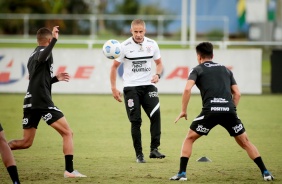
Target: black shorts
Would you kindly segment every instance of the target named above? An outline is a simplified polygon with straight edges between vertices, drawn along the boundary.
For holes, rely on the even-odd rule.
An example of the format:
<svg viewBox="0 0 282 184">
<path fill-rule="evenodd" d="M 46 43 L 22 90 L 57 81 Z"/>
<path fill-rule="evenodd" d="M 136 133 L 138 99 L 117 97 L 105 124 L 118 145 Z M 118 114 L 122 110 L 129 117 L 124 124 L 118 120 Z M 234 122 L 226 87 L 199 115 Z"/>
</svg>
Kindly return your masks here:
<svg viewBox="0 0 282 184">
<path fill-rule="evenodd" d="M 214 113 L 206 112 L 202 111 L 201 114 L 194 119 L 190 127 L 190 129 L 191 129 L 200 135 L 208 135 L 208 134 L 212 128 L 219 124 L 223 127 L 229 132 L 230 136 L 237 136 L 245 132 L 245 130 L 244 126 L 241 121 L 238 117 L 236 113 L 237 112 L 223 113 Z"/>
<path fill-rule="evenodd" d="M 34 109 L 24 110 L 24 115 L 22 121 L 23 129 L 34 128 L 36 128 L 36 130 L 39 123 L 41 118 L 49 125 L 50 125 L 56 121 L 64 116 L 64 114 L 56 107 L 51 107 L 53 108 L 45 109 Z"/>
<path fill-rule="evenodd" d="M 141 115 L 141 106 L 142 106 L 145 112 L 150 119 L 154 116 L 160 116 L 160 106 L 157 88 L 153 85 L 146 85 L 144 86 L 126 87 L 125 86 L 123 90 L 124 94 L 124 101 L 129 121 L 132 122 L 142 122 Z"/>
<path fill-rule="evenodd" d="M 1 125 L 1 122 L 0 124 L 0 132 L 4 130 L 3 129 Z"/>
</svg>

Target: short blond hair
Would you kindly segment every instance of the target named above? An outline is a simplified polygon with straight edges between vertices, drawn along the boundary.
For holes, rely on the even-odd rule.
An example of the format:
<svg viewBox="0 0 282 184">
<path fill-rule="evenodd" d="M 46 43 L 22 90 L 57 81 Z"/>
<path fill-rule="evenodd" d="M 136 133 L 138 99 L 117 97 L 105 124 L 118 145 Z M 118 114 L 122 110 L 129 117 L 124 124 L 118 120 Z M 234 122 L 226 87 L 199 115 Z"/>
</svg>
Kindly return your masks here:
<svg viewBox="0 0 282 184">
<path fill-rule="evenodd" d="M 131 28 L 135 25 L 140 25 L 144 26 L 145 29 L 146 27 L 146 26 L 145 22 L 141 19 L 134 19 L 131 24 Z"/>
</svg>

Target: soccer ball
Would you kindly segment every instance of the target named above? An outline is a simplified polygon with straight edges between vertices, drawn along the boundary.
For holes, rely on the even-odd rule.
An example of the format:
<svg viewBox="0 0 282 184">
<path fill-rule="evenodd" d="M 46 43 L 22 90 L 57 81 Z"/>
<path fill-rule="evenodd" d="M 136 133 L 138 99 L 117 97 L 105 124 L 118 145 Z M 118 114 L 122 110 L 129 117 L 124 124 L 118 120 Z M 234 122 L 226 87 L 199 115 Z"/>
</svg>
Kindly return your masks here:
<svg viewBox="0 0 282 184">
<path fill-rule="evenodd" d="M 114 59 L 120 56 L 121 52 L 121 45 L 119 41 L 113 39 L 109 39 L 111 40 L 106 41 L 103 46 L 103 54 L 109 59 Z"/>
</svg>

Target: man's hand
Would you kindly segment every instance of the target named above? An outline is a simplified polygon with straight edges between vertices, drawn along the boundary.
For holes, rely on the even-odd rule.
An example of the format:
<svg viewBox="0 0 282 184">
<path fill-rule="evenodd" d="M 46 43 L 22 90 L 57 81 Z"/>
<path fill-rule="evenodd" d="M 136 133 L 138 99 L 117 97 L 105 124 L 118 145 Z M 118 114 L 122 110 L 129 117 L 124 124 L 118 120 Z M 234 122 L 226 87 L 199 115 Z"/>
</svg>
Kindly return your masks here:
<svg viewBox="0 0 282 184">
<path fill-rule="evenodd" d="M 59 29 L 58 31 L 59 26 L 55 26 L 54 28 L 53 26 L 52 34 L 54 38 L 58 39 L 59 35 Z"/>
<path fill-rule="evenodd" d="M 159 81 L 159 77 L 156 73 L 156 75 L 153 75 L 151 81 L 153 83 L 157 83 Z"/>
<path fill-rule="evenodd" d="M 59 81 L 64 81 L 68 82 L 70 77 L 68 73 L 60 73 L 56 75 L 56 76 Z"/>
<path fill-rule="evenodd" d="M 174 123 L 177 123 L 179 119 L 184 117 L 186 121 L 187 119 L 187 113 L 185 112 L 181 112 L 177 118 L 175 119 Z"/>
<path fill-rule="evenodd" d="M 119 102 L 122 102 L 121 96 L 122 96 L 119 90 L 115 89 L 112 89 L 112 93 L 113 97 Z"/>
</svg>

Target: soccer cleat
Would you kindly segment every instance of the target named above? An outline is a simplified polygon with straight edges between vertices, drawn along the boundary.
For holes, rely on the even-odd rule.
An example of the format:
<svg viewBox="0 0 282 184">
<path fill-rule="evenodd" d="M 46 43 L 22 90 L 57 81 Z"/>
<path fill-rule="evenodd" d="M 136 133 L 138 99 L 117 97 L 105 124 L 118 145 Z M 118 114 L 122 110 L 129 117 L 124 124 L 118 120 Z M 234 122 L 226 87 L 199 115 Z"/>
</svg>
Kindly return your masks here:
<svg viewBox="0 0 282 184">
<path fill-rule="evenodd" d="M 170 178 L 170 180 L 176 180 L 183 181 L 187 181 L 186 172 L 182 172 L 182 173 L 179 174 L 179 173 L 176 175 Z"/>
<path fill-rule="evenodd" d="M 146 163 L 146 160 L 145 162 L 143 154 L 141 154 L 137 156 L 136 162 L 139 163 Z"/>
<path fill-rule="evenodd" d="M 165 155 L 160 153 L 157 148 L 156 148 L 152 150 L 149 156 L 151 158 L 159 158 L 160 159 L 165 158 Z"/>
<path fill-rule="evenodd" d="M 274 180 L 274 178 L 268 170 L 266 170 L 265 172 L 264 170 L 263 177 L 265 181 L 269 181 Z"/>
<path fill-rule="evenodd" d="M 65 171 L 64 174 L 64 178 L 76 178 L 83 177 L 87 177 L 87 176 L 80 173 L 76 170 L 75 170 L 72 172 Z"/>
</svg>

